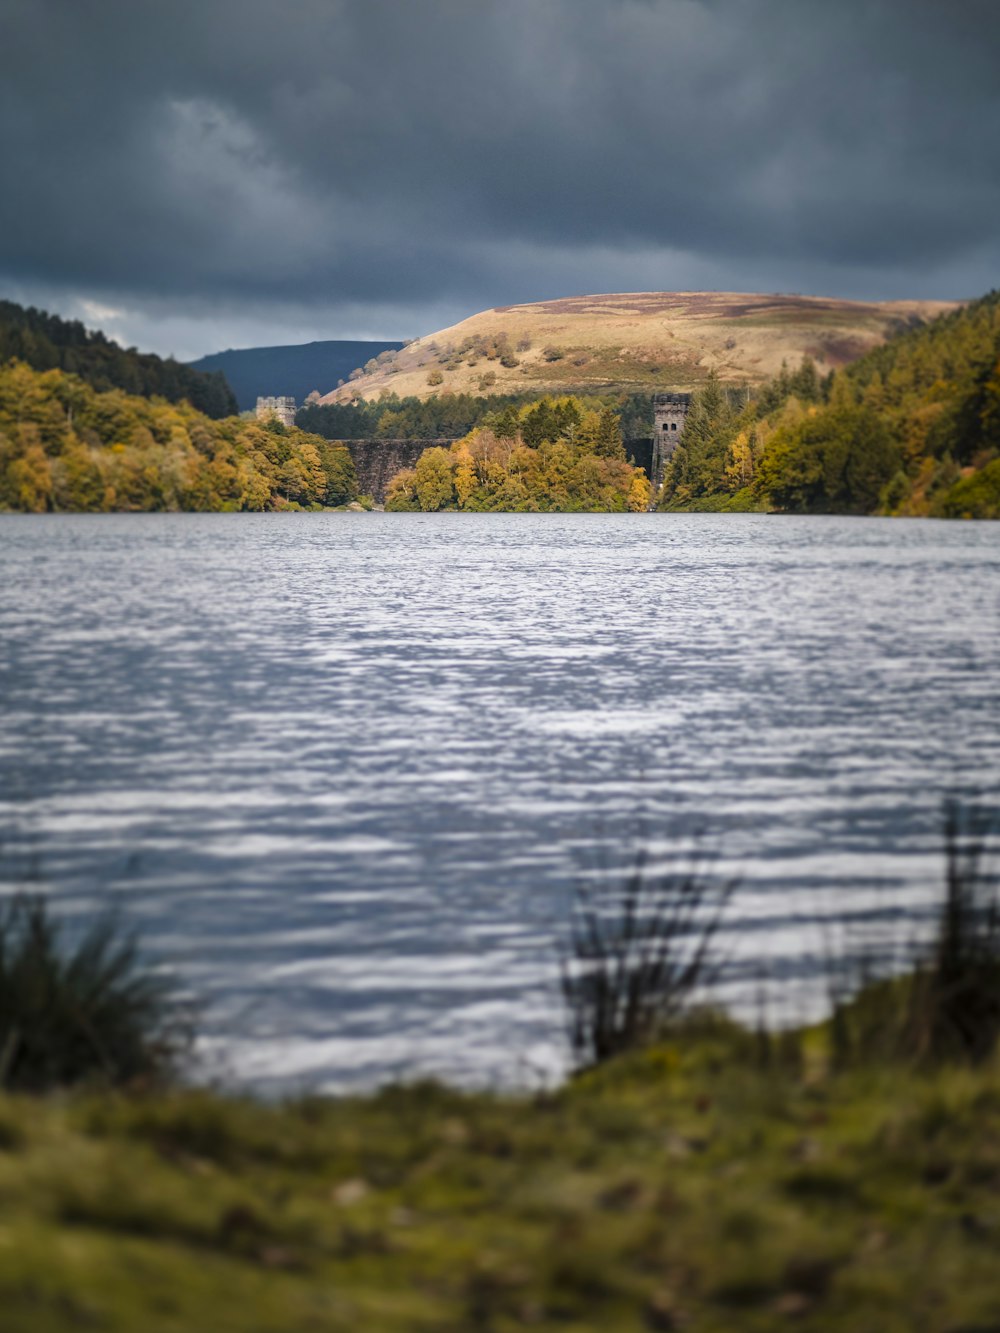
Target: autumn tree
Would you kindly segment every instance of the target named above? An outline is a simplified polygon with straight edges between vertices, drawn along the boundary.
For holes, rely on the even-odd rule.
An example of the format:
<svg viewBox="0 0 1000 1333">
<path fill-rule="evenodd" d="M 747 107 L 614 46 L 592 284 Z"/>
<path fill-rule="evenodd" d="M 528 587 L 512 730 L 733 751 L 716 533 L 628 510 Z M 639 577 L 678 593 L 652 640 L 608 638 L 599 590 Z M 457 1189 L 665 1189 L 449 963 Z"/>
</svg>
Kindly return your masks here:
<svg viewBox="0 0 1000 1333">
<path fill-rule="evenodd" d="M 454 498 L 454 488 L 452 476 L 452 458 L 448 450 L 439 447 L 424 450 L 415 467 L 414 487 L 421 510 L 433 512 L 449 506 Z"/>
</svg>

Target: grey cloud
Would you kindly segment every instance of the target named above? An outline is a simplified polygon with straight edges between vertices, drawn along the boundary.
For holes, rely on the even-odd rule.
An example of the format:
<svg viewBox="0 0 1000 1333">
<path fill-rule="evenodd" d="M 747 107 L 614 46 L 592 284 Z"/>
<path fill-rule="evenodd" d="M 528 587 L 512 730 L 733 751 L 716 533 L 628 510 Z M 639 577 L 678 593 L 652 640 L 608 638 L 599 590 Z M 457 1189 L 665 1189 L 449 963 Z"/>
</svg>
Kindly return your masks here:
<svg viewBox="0 0 1000 1333">
<path fill-rule="evenodd" d="M 1000 251 L 994 220 L 1000 212 L 1000 14 L 985 0 L 942 6 L 934 0 L 592 0 L 233 0 L 2 0 L 0 15 L 0 147 L 8 188 L 0 194 L 0 273 L 8 286 L 126 307 L 147 339 L 157 336 L 154 310 L 227 312 L 234 329 L 275 321 L 330 337 L 374 327 L 383 335 L 430 327 L 442 314 L 584 290 L 705 286 L 815 290 L 852 295 L 966 295 L 993 285 Z M 401 331 L 380 324 L 403 315 L 414 322 Z"/>
</svg>

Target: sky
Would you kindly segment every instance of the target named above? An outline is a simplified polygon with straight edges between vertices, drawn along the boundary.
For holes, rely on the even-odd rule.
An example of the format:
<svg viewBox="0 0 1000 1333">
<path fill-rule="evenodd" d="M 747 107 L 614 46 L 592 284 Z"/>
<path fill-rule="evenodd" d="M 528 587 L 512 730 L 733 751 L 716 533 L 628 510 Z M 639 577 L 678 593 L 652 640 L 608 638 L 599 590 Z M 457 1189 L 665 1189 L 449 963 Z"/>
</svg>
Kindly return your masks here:
<svg viewBox="0 0 1000 1333">
<path fill-rule="evenodd" d="M 1000 5 L 990 0 L 312 0 L 0 0 L 0 296 L 78 317 L 131 345 L 186 359 L 223 348 L 338 338 L 415 338 L 490 306 L 594 292 L 652 290 L 784 291 L 867 299 L 972 297 L 1000 284 Z"/>
</svg>

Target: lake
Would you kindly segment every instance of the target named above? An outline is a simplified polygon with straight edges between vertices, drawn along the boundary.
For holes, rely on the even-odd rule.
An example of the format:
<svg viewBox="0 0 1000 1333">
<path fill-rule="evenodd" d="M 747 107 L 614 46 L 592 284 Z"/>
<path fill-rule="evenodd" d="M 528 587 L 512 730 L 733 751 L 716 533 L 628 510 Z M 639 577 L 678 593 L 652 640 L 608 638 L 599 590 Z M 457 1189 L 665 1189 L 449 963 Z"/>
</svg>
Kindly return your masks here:
<svg viewBox="0 0 1000 1333">
<path fill-rule="evenodd" d="M 117 902 L 156 957 L 173 967 L 199 999 L 204 1070 L 259 1089 L 336 1088 L 431 1072 L 486 1085 L 548 1078 L 565 1063 L 555 962 L 574 883 L 606 861 L 621 866 L 643 845 L 667 865 L 704 850 L 715 874 L 741 877 L 723 932 L 729 1001 L 746 1013 L 759 1002 L 776 1021 L 819 1013 L 826 1002 L 822 961 L 872 929 L 900 942 L 925 929 L 940 877 L 940 805 L 946 790 L 995 797 L 1000 766 L 1000 525 L 745 515 L 400 515 L 331 514 L 0 516 L 0 833 L 7 882 L 37 873 L 69 916 Z"/>
</svg>

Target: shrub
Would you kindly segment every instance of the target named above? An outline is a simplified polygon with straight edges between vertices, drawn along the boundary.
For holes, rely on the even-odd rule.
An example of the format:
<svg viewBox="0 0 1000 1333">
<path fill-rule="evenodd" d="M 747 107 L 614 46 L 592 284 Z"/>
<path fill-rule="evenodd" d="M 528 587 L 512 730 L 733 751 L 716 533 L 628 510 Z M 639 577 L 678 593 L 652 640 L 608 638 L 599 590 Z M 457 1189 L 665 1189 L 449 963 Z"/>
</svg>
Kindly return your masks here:
<svg viewBox="0 0 1000 1333">
<path fill-rule="evenodd" d="M 1000 518 L 1000 459 L 994 459 L 975 474 L 960 479 L 935 502 L 933 509 L 934 514 L 950 518 L 967 518 L 995 520 Z"/>
<path fill-rule="evenodd" d="M 164 1076 L 172 1070 L 190 1043 L 190 1030 L 170 983 L 141 964 L 135 935 L 123 931 L 113 916 L 97 918 L 72 947 L 66 943 L 42 896 L 32 895 L 10 898 L 0 909 L 0 1086 L 34 1093 L 95 1079 L 115 1085 Z"/>
<path fill-rule="evenodd" d="M 579 1068 L 594 1065 L 652 1040 L 689 1008 L 695 995 L 709 987 L 715 971 L 709 952 L 724 909 L 735 886 L 732 882 L 717 884 L 695 868 L 648 876 L 645 853 L 640 852 L 623 883 L 609 887 L 606 882 L 597 890 L 580 882 L 574 899 L 569 944 L 561 963 L 561 986 L 568 1019 L 569 1039 Z"/>
<path fill-rule="evenodd" d="M 920 1060 L 958 1059 L 979 1062 L 993 1054 L 1000 1036 L 1000 914 L 995 879 L 984 867 L 985 839 L 972 814 L 953 800 L 946 803 L 944 826 L 946 883 L 938 930 L 929 959 L 917 970 L 912 986 L 904 1040 L 909 1054 Z"/>
<path fill-rule="evenodd" d="M 907 958 L 908 968 L 902 975 L 886 976 L 886 962 L 873 953 L 848 967 L 849 975 L 828 960 L 834 1004 L 829 1026 L 830 1057 L 834 1066 L 844 1068 L 860 1063 L 901 1061 L 921 1065 L 949 1062 L 979 1063 L 992 1056 L 1000 1039 L 1000 912 L 995 879 L 985 868 L 987 837 L 974 815 L 955 801 L 947 801 L 944 812 L 945 883 L 937 930 L 929 944 Z"/>
</svg>

